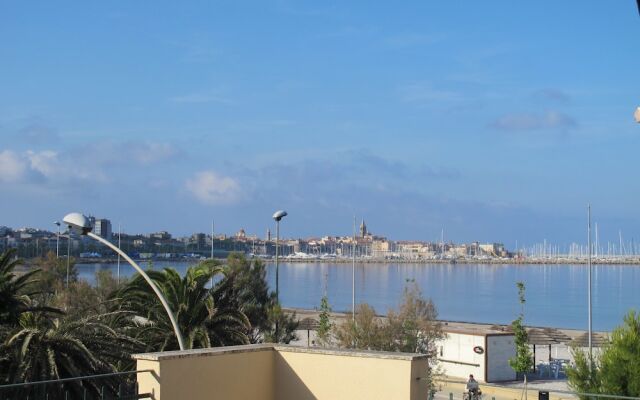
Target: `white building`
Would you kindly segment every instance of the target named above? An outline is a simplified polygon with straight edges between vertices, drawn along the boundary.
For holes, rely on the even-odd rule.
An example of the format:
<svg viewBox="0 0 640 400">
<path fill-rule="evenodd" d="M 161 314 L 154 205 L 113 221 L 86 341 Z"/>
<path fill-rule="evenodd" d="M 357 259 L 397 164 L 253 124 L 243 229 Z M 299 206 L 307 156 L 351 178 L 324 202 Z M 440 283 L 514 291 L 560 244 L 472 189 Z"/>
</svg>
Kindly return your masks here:
<svg viewBox="0 0 640 400">
<path fill-rule="evenodd" d="M 479 382 L 495 382 L 516 380 L 516 374 L 509 364 L 509 359 L 515 357 L 514 333 L 510 332 L 505 332 L 484 328 L 456 328 L 444 326 L 443 330 L 446 334 L 446 338 L 437 343 L 439 364 L 446 376 L 467 379 L 471 373 Z"/>
</svg>

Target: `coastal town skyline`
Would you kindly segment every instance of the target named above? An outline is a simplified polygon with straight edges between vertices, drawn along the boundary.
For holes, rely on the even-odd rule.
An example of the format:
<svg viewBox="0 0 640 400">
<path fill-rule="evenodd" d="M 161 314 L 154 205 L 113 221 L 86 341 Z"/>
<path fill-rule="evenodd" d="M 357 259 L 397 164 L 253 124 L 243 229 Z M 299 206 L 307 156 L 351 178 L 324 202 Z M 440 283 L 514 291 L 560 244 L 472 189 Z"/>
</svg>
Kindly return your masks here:
<svg viewBox="0 0 640 400">
<path fill-rule="evenodd" d="M 281 253 L 291 259 L 322 259 L 334 257 L 351 259 L 355 254 L 358 258 L 381 261 L 387 260 L 426 261 L 464 260 L 482 262 L 518 260 L 529 262 L 559 263 L 566 262 L 587 262 L 588 246 L 581 242 L 555 243 L 543 238 L 543 242 L 525 243 L 516 241 L 513 247 L 500 240 L 486 241 L 476 240 L 465 242 L 446 237 L 443 229 L 436 240 L 417 238 L 405 240 L 391 238 L 380 232 L 372 232 L 363 218 L 357 225 L 354 218 L 353 232 L 347 235 L 325 234 L 302 237 L 280 235 Z M 114 225 L 110 219 L 87 216 L 88 220 L 95 234 L 110 241 L 136 257 L 149 258 L 179 258 L 185 256 L 199 257 L 208 256 L 222 258 L 232 252 L 246 253 L 252 256 L 274 256 L 276 234 L 268 226 L 263 236 L 240 228 L 232 233 L 215 231 L 215 222 L 211 221 L 211 230 L 207 233 L 197 231 L 187 235 L 178 235 L 165 230 L 141 233 L 123 230 L 121 224 Z M 0 224 L 0 250 L 15 248 L 21 256 L 29 258 L 43 256 L 55 248 L 56 254 L 60 255 L 60 240 L 65 241 L 69 231 L 63 223 L 55 221 L 56 230 L 31 227 L 12 228 Z M 597 222 L 593 230 L 595 239 L 592 243 L 591 255 L 597 263 L 634 263 L 639 261 L 640 246 L 633 237 L 627 238 L 620 230 L 616 241 L 600 237 Z M 93 258 L 110 257 L 111 251 L 74 234 L 68 251 L 81 258 Z"/>
</svg>

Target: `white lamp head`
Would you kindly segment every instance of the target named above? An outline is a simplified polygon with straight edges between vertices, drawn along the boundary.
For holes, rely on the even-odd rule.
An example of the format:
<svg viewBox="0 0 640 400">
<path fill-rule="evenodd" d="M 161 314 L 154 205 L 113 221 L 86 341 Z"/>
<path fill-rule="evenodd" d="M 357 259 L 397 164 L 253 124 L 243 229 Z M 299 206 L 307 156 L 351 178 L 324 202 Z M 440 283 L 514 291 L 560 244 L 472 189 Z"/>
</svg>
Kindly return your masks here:
<svg viewBox="0 0 640 400">
<path fill-rule="evenodd" d="M 284 217 L 288 215 L 286 211 L 283 210 L 279 210 L 274 213 L 272 217 L 275 221 L 279 221 Z"/>
<path fill-rule="evenodd" d="M 87 233 L 91 232 L 92 228 L 90 223 L 87 217 L 82 214 L 78 213 L 71 213 L 66 215 L 63 219 L 64 224 L 68 226 L 70 230 L 74 232 L 82 235 L 86 235 Z"/>
<path fill-rule="evenodd" d="M 638 107 L 635 111 L 634 115 L 636 122 L 640 123 L 640 107 Z"/>
</svg>

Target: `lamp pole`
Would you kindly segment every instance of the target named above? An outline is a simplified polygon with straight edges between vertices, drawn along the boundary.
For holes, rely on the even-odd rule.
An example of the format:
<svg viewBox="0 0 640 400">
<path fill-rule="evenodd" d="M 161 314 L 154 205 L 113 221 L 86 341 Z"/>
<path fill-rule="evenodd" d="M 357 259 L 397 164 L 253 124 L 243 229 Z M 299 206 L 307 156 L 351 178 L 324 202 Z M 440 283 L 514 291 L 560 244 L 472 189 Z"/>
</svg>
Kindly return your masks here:
<svg viewBox="0 0 640 400">
<path fill-rule="evenodd" d="M 588 336 L 589 358 L 589 369 L 591 374 L 593 368 L 592 338 L 592 273 L 591 250 L 591 207 L 589 203 L 588 205 L 588 262 Z"/>
<path fill-rule="evenodd" d="M 56 258 L 59 258 L 59 247 L 60 231 L 60 227 L 61 225 L 59 221 L 55 221 L 54 224 L 57 225 L 56 245 Z"/>
<path fill-rule="evenodd" d="M 68 231 L 67 240 L 67 253 L 66 274 L 66 286 L 67 290 L 69 288 L 70 272 L 70 258 L 71 238 L 71 230 Z"/>
<path fill-rule="evenodd" d="M 284 217 L 288 215 L 286 211 L 280 210 L 274 213 L 272 217 L 276 222 L 276 240 L 275 253 L 276 275 L 276 299 L 279 306 L 279 300 L 279 232 L 280 220 Z M 279 339 L 279 328 L 278 319 L 276 319 L 275 332 L 276 341 L 280 340 Z"/>
<path fill-rule="evenodd" d="M 119 286 L 120 282 L 120 259 L 121 257 L 119 252 L 118 251 L 117 268 L 117 286 Z M 121 223 L 119 223 L 118 226 L 118 249 L 121 249 Z"/>
<path fill-rule="evenodd" d="M 180 350 L 185 350 L 184 340 L 174 315 L 167 301 L 160 290 L 154 282 L 138 264 L 133 261 L 130 257 L 119 248 L 107 240 L 91 232 L 91 225 L 86 216 L 78 213 L 71 213 L 64 217 L 63 221 L 69 226 L 69 231 L 73 230 L 83 235 L 86 235 L 107 246 L 121 256 L 134 267 L 151 287 L 166 311 L 171 322 Z"/>
<path fill-rule="evenodd" d="M 352 319 L 355 323 L 355 279 L 356 257 L 356 217 L 354 214 L 353 225 L 353 230 L 352 263 Z"/>
<path fill-rule="evenodd" d="M 276 297 L 279 304 L 279 230 L 280 222 L 279 218 L 276 222 L 276 241 L 275 252 L 276 274 Z"/>
</svg>

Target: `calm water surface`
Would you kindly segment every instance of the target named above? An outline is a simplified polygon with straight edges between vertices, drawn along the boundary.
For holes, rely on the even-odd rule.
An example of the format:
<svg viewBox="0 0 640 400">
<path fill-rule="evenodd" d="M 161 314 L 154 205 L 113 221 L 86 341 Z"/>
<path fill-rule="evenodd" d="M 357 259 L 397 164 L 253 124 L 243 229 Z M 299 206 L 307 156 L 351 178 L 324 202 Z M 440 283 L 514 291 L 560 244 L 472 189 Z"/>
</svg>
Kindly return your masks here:
<svg viewBox="0 0 640 400">
<path fill-rule="evenodd" d="M 508 323 L 516 317 L 519 310 L 515 281 L 523 281 L 526 285 L 526 298 L 525 319 L 527 324 L 582 329 L 587 329 L 587 280 L 588 270 L 585 265 L 541 265 L 431 264 L 356 264 L 356 303 L 368 302 L 381 314 L 398 304 L 408 280 L 414 280 L 425 296 L 432 298 L 442 319 L 475 322 Z M 312 309 L 319 306 L 325 282 L 330 303 L 335 311 L 351 310 L 352 269 L 350 264 L 312 263 L 280 263 L 280 295 L 283 306 Z M 623 315 L 632 308 L 640 310 L 640 265 L 626 265 L 622 266 L 602 265 L 593 268 L 593 325 L 595 330 L 610 330 L 621 323 Z M 116 273 L 117 266 L 113 264 L 77 264 L 81 279 L 94 282 L 95 271 L 108 269 Z M 171 266 L 183 273 L 191 263 L 154 262 L 155 270 Z M 275 288 L 275 268 L 271 263 L 267 268 L 270 287 Z M 132 276 L 134 269 L 123 262 L 121 266 L 121 276 Z"/>
</svg>

